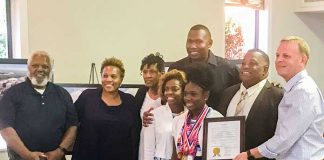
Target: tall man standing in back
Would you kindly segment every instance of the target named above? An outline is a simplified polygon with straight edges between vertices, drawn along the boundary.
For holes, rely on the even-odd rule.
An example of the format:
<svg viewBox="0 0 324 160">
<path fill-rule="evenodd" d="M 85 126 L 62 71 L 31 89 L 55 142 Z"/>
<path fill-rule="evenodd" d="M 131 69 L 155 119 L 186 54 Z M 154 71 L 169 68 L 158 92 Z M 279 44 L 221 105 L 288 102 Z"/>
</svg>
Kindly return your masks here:
<svg viewBox="0 0 324 160">
<path fill-rule="evenodd" d="M 214 81 L 213 86 L 210 86 L 210 92 L 209 97 L 206 104 L 216 110 L 219 111 L 217 107 L 219 103 L 221 95 L 225 88 L 231 86 L 240 82 L 238 68 L 235 66 L 230 64 L 228 60 L 214 55 L 210 49 L 213 43 L 209 29 L 205 25 L 198 24 L 191 27 L 188 33 L 186 45 L 186 49 L 188 54 L 188 56 L 182 59 L 177 61 L 170 66 L 168 70 L 176 69 L 185 71 L 188 66 L 193 63 L 198 62 L 207 63 L 211 71 Z M 153 119 L 153 114 L 148 112 L 144 112 L 143 121 L 144 126 L 150 124 Z"/>
<path fill-rule="evenodd" d="M 324 157 L 324 138 L 322 137 L 324 130 L 324 101 L 321 93 L 315 82 L 313 80 L 308 74 L 305 68 L 309 58 L 310 49 L 306 41 L 299 37 L 293 36 L 282 38 L 276 53 L 276 69 L 278 74 L 285 79 L 286 83 L 284 86 L 284 95 L 278 107 L 278 121 L 276 127 L 275 135 L 267 141 L 259 146 L 250 150 L 243 152 L 236 156 L 235 160 L 246 160 L 251 157 L 258 158 L 262 157 L 273 158 L 280 160 L 322 160 Z"/>
<path fill-rule="evenodd" d="M 210 68 L 213 77 L 215 81 L 213 86 L 211 86 L 211 90 L 209 98 L 206 104 L 214 109 L 219 110 L 215 107 L 219 104 L 220 95 L 224 89 L 240 82 L 239 78 L 239 74 L 237 68 L 229 63 L 226 59 L 214 55 L 210 49 L 213 43 L 209 29 L 205 26 L 200 24 L 196 24 L 190 29 L 187 37 L 186 48 L 188 56 L 174 63 L 170 66 L 169 70 L 174 69 L 184 70 L 190 64 L 196 62 L 203 62 L 207 63 Z"/>
<path fill-rule="evenodd" d="M 66 154 L 67 150 L 73 143 L 75 138 L 77 127 L 77 114 L 73 105 L 72 99 L 67 91 L 49 81 L 52 68 L 52 61 L 49 55 L 44 51 L 36 51 L 28 61 L 28 76 L 25 81 L 10 88 L 6 91 L 0 102 L 0 130 L 1 134 L 8 146 L 8 154 L 10 160 L 38 160 L 42 157 L 47 157 L 48 160 L 58 160 L 65 159 L 64 155 Z"/>
</svg>

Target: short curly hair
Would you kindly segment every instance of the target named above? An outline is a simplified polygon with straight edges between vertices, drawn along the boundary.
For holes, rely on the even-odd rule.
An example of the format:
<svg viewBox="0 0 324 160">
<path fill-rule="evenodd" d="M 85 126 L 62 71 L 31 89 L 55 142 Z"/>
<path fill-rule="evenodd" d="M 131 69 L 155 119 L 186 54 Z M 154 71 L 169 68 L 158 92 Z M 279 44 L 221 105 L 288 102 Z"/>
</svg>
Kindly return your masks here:
<svg viewBox="0 0 324 160">
<path fill-rule="evenodd" d="M 191 82 L 197 85 L 203 89 L 205 91 L 210 91 L 214 83 L 214 79 L 213 78 L 212 73 L 208 65 L 208 64 L 200 62 L 190 64 L 187 68 L 186 66 L 185 72 L 187 77 L 187 81 L 188 83 Z"/>
<path fill-rule="evenodd" d="M 140 68 L 140 70 L 141 72 L 146 64 L 147 66 L 148 68 L 151 65 L 157 64 L 157 68 L 159 72 L 164 72 L 165 70 L 163 56 L 158 52 L 157 52 L 154 54 L 152 53 L 147 56 L 143 58 Z"/>
<path fill-rule="evenodd" d="M 104 58 L 106 59 L 102 62 L 101 67 L 100 73 L 102 74 L 103 69 L 108 66 L 113 66 L 119 68 L 119 69 L 121 72 L 121 78 L 124 78 L 125 72 L 124 66 L 121 60 L 114 57 L 110 58 Z"/>
<path fill-rule="evenodd" d="M 174 79 L 179 81 L 181 86 L 181 90 L 183 91 L 186 83 L 187 83 L 187 81 L 186 76 L 184 72 L 176 69 L 172 69 L 171 71 L 167 72 L 163 75 L 161 77 L 159 81 L 159 93 L 161 97 L 164 96 L 165 90 L 165 86 L 167 82 Z"/>
</svg>

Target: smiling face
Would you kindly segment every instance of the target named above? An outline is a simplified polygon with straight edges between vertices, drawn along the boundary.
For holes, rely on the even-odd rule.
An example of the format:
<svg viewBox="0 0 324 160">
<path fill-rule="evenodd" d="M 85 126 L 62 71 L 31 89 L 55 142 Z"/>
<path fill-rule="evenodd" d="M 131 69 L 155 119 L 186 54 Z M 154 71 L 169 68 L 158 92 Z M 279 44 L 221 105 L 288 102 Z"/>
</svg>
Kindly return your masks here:
<svg viewBox="0 0 324 160">
<path fill-rule="evenodd" d="M 291 41 L 282 41 L 279 46 L 277 50 L 276 57 L 275 66 L 278 74 L 282 77 L 287 81 L 288 81 L 294 76 L 305 68 L 308 59 L 307 56 L 301 53 L 298 45 L 297 42 Z"/>
<path fill-rule="evenodd" d="M 165 83 L 164 95 L 169 105 L 175 105 L 182 104 L 183 100 L 183 96 L 181 84 L 179 80 L 175 79 L 171 79 Z"/>
<path fill-rule="evenodd" d="M 158 85 L 159 78 L 161 77 L 162 73 L 158 70 L 157 65 L 158 64 L 154 64 L 150 65 L 145 65 L 142 70 L 142 74 L 145 84 L 145 86 L 149 88 L 153 87 L 157 87 Z"/>
<path fill-rule="evenodd" d="M 184 101 L 185 105 L 189 111 L 193 114 L 200 113 L 200 112 L 203 108 L 205 105 L 209 95 L 209 93 L 208 91 L 204 91 L 201 87 L 194 83 L 190 82 L 187 84 L 186 85 L 184 91 Z"/>
<path fill-rule="evenodd" d="M 249 87 L 253 86 L 261 81 L 266 78 L 268 74 L 268 70 L 269 64 L 268 65 L 265 59 L 261 53 L 254 51 L 249 51 L 244 57 L 244 59 L 243 59 L 240 71 L 240 78 L 245 88 L 249 88 Z"/>
<path fill-rule="evenodd" d="M 205 62 L 208 58 L 209 49 L 212 45 L 212 40 L 210 36 L 205 30 L 201 29 L 197 30 L 190 30 L 187 37 L 186 47 L 188 55 L 192 61 L 203 62 Z"/>
<path fill-rule="evenodd" d="M 31 81 L 32 85 L 37 88 L 44 88 L 48 82 L 49 80 L 51 70 L 51 66 L 49 57 L 45 55 L 41 54 L 34 54 L 30 60 L 28 64 L 28 76 Z"/>
<path fill-rule="evenodd" d="M 101 78 L 102 87 L 104 92 L 110 93 L 117 92 L 122 82 L 121 72 L 119 68 L 114 66 L 107 66 L 102 69 Z"/>
</svg>

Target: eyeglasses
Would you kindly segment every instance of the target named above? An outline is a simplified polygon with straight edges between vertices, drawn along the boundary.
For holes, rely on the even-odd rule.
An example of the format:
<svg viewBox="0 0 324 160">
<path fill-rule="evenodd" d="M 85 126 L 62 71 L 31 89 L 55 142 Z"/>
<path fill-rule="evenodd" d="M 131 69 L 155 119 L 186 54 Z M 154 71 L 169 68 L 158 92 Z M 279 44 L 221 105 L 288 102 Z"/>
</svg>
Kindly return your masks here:
<svg viewBox="0 0 324 160">
<path fill-rule="evenodd" d="M 155 70 L 145 70 L 141 71 L 140 75 L 142 76 L 147 74 L 151 75 L 155 75 L 158 74 L 159 71 Z"/>
</svg>

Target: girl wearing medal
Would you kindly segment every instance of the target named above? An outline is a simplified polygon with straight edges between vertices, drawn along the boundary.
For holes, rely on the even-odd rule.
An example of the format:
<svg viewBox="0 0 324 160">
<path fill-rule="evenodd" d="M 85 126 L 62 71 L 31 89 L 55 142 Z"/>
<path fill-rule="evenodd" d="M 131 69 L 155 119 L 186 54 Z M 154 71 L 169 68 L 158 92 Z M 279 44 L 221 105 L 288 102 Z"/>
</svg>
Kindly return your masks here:
<svg viewBox="0 0 324 160">
<path fill-rule="evenodd" d="M 195 63 L 187 68 L 186 73 L 188 82 L 185 87 L 184 92 L 184 101 L 186 108 L 187 106 L 188 111 L 183 114 L 179 116 L 174 118 L 173 125 L 173 133 L 175 144 L 176 149 L 172 155 L 172 159 L 189 160 L 201 160 L 202 158 L 203 127 L 203 121 L 207 116 L 207 118 L 216 117 L 223 117 L 220 113 L 214 110 L 208 106 L 206 104 L 209 94 L 210 89 L 213 84 L 213 80 L 209 70 L 207 64 L 199 63 Z"/>
<path fill-rule="evenodd" d="M 155 109 L 150 113 L 154 113 L 154 120 L 149 126 L 145 128 L 146 132 L 144 132 L 143 141 L 144 151 L 144 155 L 143 160 L 170 160 L 172 155 L 173 145 L 172 126 L 173 118 L 178 115 L 184 112 L 185 108 L 183 102 L 183 92 L 186 81 L 184 72 L 175 69 L 168 72 L 163 75 L 160 79 L 159 84 L 159 88 L 160 96 L 167 101 L 166 105 L 163 105 Z"/>
</svg>

